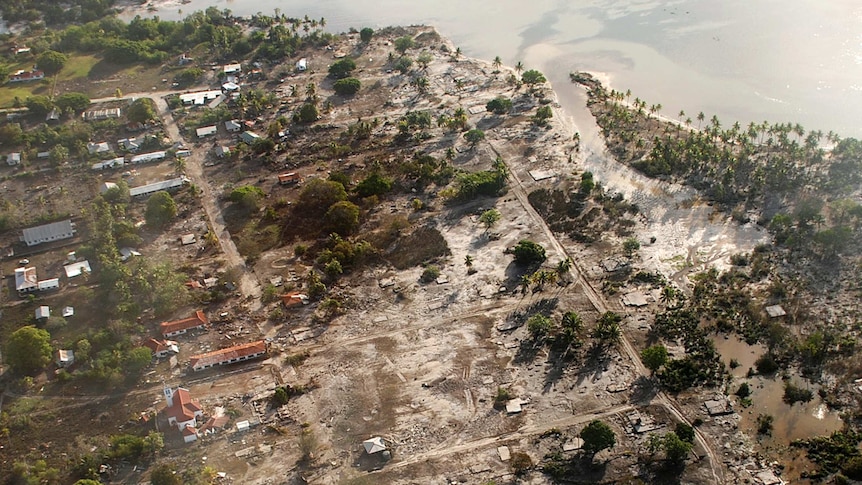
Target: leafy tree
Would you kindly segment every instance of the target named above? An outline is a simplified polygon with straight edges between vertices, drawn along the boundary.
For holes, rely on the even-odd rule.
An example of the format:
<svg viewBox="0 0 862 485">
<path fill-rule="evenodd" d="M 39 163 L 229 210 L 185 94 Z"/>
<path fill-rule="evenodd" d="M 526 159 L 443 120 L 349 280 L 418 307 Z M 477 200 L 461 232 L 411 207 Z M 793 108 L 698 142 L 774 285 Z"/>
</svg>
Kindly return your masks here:
<svg viewBox="0 0 862 485">
<path fill-rule="evenodd" d="M 254 140 L 251 144 L 251 148 L 254 153 L 259 154 L 267 153 L 272 151 L 275 147 L 275 142 L 271 138 L 261 137 Z"/>
<path fill-rule="evenodd" d="M 191 85 L 195 83 L 204 75 L 204 71 L 200 68 L 196 67 L 192 67 L 184 70 L 175 76 L 175 81 L 182 86 L 187 86 Z"/>
<path fill-rule="evenodd" d="M 478 143 L 485 139 L 485 134 L 483 130 L 477 129 L 472 129 L 465 133 L 464 137 L 470 145 L 471 147 L 475 147 Z"/>
<path fill-rule="evenodd" d="M 41 70 L 48 76 L 52 76 L 60 72 L 68 60 L 68 56 L 59 52 L 51 50 L 46 50 L 37 57 L 37 67 Z"/>
<path fill-rule="evenodd" d="M 434 58 L 432 54 L 426 51 L 422 51 L 417 58 L 417 62 L 423 70 L 427 68 L 430 63 L 433 62 Z"/>
<path fill-rule="evenodd" d="M 529 240 L 520 240 L 513 250 L 514 259 L 517 264 L 526 265 L 536 263 L 540 263 L 546 260 L 547 258 L 545 249 L 539 244 Z"/>
<path fill-rule="evenodd" d="M 401 56 L 394 65 L 395 69 L 402 73 L 402 74 L 406 74 L 411 68 L 413 63 L 413 59 L 408 56 Z"/>
<path fill-rule="evenodd" d="M 145 219 L 148 225 L 158 228 L 162 228 L 174 219 L 177 213 L 177 206 L 171 195 L 165 191 L 161 191 L 152 195 L 147 202 L 145 214 Z"/>
<path fill-rule="evenodd" d="M 101 485 L 101 482 L 91 479 L 81 479 L 77 481 L 72 485 Z"/>
<path fill-rule="evenodd" d="M 37 328 L 33 326 L 24 326 L 11 334 L 6 345 L 6 361 L 15 372 L 26 374 L 38 371 L 45 367 L 51 361 L 52 350 L 50 342 L 50 335 L 46 330 Z"/>
<path fill-rule="evenodd" d="M 538 341 L 546 337 L 551 332 L 553 325 L 551 319 L 546 316 L 539 314 L 535 314 L 528 319 L 527 324 L 527 329 L 532 338 Z"/>
<path fill-rule="evenodd" d="M 318 109 L 316 105 L 312 103 L 304 103 L 297 114 L 297 120 L 306 123 L 311 123 L 315 121 L 319 118 L 319 113 Z"/>
<path fill-rule="evenodd" d="M 440 275 L 440 270 L 437 266 L 429 265 L 423 271 L 420 277 L 420 281 L 423 283 L 429 283 L 436 280 Z"/>
<path fill-rule="evenodd" d="M 501 214 L 498 210 L 494 209 L 490 209 L 485 211 L 481 214 L 479 218 L 479 222 L 485 226 L 487 231 L 494 226 L 501 218 Z"/>
<path fill-rule="evenodd" d="M 70 154 L 68 148 L 62 145 L 58 144 L 51 149 L 49 153 L 49 159 L 54 165 L 58 165 L 64 162 L 68 159 Z"/>
<path fill-rule="evenodd" d="M 490 101 L 486 105 L 486 110 L 501 115 L 509 112 L 512 110 L 513 104 L 511 100 L 503 96 L 499 96 Z"/>
<path fill-rule="evenodd" d="M 289 399 L 289 395 L 284 387 L 277 387 L 275 391 L 271 400 L 273 407 L 278 407 L 282 406 L 287 403 Z"/>
<path fill-rule="evenodd" d="M 344 187 L 341 183 L 333 181 L 320 179 L 314 179 L 307 183 L 300 193 L 297 206 L 300 211 L 309 217 L 313 217 L 320 216 L 326 213 L 333 204 L 347 199 L 347 194 Z"/>
<path fill-rule="evenodd" d="M 535 124 L 539 126 L 543 126 L 547 124 L 548 120 L 549 120 L 553 117 L 553 113 L 550 106 L 542 106 L 537 109 L 535 114 L 532 119 Z"/>
<path fill-rule="evenodd" d="M 251 185 L 246 185 L 233 189 L 229 196 L 229 200 L 248 211 L 255 211 L 259 209 L 259 204 L 261 200 L 265 195 L 263 191 L 258 187 Z"/>
<path fill-rule="evenodd" d="M 362 197 L 368 197 L 374 195 L 378 196 L 387 193 L 392 187 L 392 180 L 375 171 L 359 183 L 355 189 L 357 194 Z"/>
<path fill-rule="evenodd" d="M 583 450 L 590 455 L 594 455 L 600 451 L 614 447 L 616 443 L 615 434 L 609 425 L 599 420 L 592 420 L 586 427 L 582 429 L 579 435 L 583 442 Z"/>
<path fill-rule="evenodd" d="M 328 71 L 330 77 L 337 79 L 341 79 L 349 77 L 352 71 L 354 71 L 357 67 L 355 62 L 352 58 L 346 57 L 331 64 Z"/>
<path fill-rule="evenodd" d="M 152 485 L 182 485 L 183 482 L 181 476 L 167 464 L 163 464 L 154 468 L 150 476 L 150 481 Z"/>
<path fill-rule="evenodd" d="M 668 351 L 662 344 L 657 344 L 644 349 L 641 353 L 641 359 L 644 364 L 653 374 L 668 361 Z"/>
<path fill-rule="evenodd" d="M 374 30 L 373 29 L 369 27 L 365 27 L 360 30 L 360 39 L 363 43 L 367 43 L 366 44 L 370 42 L 374 34 Z"/>
<path fill-rule="evenodd" d="M 25 104 L 30 113 L 36 116 L 42 117 L 48 114 L 52 110 L 54 105 L 49 97 L 40 95 L 26 97 Z"/>
<path fill-rule="evenodd" d="M 394 41 L 394 45 L 397 52 L 403 56 L 407 51 L 415 46 L 415 42 L 411 36 L 403 36 L 398 38 Z"/>
<path fill-rule="evenodd" d="M 361 82 L 359 79 L 352 77 L 347 77 L 336 81 L 333 86 L 336 93 L 343 96 L 348 96 L 356 94 L 360 90 L 361 86 Z"/>
<path fill-rule="evenodd" d="M 690 425 L 684 422 L 678 422 L 675 428 L 675 432 L 678 437 L 682 440 L 689 443 L 694 443 L 695 439 L 695 433 L 694 428 Z"/>
<path fill-rule="evenodd" d="M 66 93 L 59 96 L 55 99 L 55 103 L 58 108 L 64 111 L 81 111 L 85 109 L 90 105 L 91 101 L 89 97 L 86 94 L 74 92 Z"/>
<path fill-rule="evenodd" d="M 532 87 L 538 84 L 545 83 L 547 80 L 541 72 L 537 70 L 527 70 L 522 75 L 522 82 Z"/>
<path fill-rule="evenodd" d="M 683 463 L 692 450 L 693 444 L 680 438 L 675 432 L 672 431 L 660 436 L 656 434 L 651 435 L 647 446 L 650 451 L 654 453 L 660 450 L 664 452 L 666 459 L 672 464 L 677 465 Z"/>
<path fill-rule="evenodd" d="M 623 250 L 626 256 L 629 257 L 633 256 L 635 252 L 640 249 L 640 244 L 638 240 L 634 237 L 630 237 L 623 241 Z"/>
<path fill-rule="evenodd" d="M 157 114 L 155 104 L 151 98 L 137 98 L 127 109 L 126 114 L 129 121 L 140 123 L 145 123 L 155 119 Z"/>
<path fill-rule="evenodd" d="M 146 347 L 136 347 L 128 352 L 125 357 L 125 369 L 128 375 L 134 376 L 138 374 L 152 362 L 152 350 Z"/>
<path fill-rule="evenodd" d="M 358 206 L 351 202 L 347 201 L 341 201 L 333 204 L 327 211 L 324 217 L 324 221 L 330 230 L 341 235 L 345 235 L 351 233 L 358 227 L 360 210 Z"/>
</svg>

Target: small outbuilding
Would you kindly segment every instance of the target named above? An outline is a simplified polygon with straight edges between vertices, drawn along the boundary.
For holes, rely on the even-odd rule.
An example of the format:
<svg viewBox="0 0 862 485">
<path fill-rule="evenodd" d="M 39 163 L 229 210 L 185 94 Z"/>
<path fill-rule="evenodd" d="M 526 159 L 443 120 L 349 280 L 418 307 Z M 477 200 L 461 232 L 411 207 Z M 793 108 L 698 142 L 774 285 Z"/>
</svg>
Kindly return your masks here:
<svg viewBox="0 0 862 485">
<path fill-rule="evenodd" d="M 55 357 L 55 363 L 58 367 L 63 368 L 68 367 L 74 363 L 74 351 L 70 350 L 61 349 L 56 352 Z"/>
<path fill-rule="evenodd" d="M 776 318 L 781 317 L 786 315 L 786 312 L 781 305 L 774 305 L 770 306 L 767 306 L 765 309 L 767 313 L 770 318 Z"/>
<path fill-rule="evenodd" d="M 381 437 L 374 437 L 367 440 L 363 441 L 363 447 L 368 455 L 374 454 L 385 451 L 387 449 L 386 445 L 384 441 Z"/>
<path fill-rule="evenodd" d="M 50 317 L 51 315 L 49 306 L 42 306 L 36 307 L 35 314 L 35 320 L 44 320 Z"/>
</svg>

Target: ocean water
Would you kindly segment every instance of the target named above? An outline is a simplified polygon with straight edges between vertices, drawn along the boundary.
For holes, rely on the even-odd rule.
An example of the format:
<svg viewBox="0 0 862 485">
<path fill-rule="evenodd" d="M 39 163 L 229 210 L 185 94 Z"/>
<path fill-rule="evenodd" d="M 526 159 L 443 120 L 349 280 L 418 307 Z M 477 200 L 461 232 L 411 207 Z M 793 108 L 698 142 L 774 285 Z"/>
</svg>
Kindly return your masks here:
<svg viewBox="0 0 862 485">
<path fill-rule="evenodd" d="M 376 28 L 392 25 L 431 24 L 455 42 L 466 55 L 490 59 L 499 55 L 508 66 L 521 61 L 526 67 L 542 70 L 566 103 L 575 98 L 562 91 L 575 89 L 567 79 L 571 70 L 602 72 L 616 90 L 629 90 L 649 104 L 662 104 L 661 114 L 676 117 L 681 109 L 693 119 L 702 111 L 708 119 L 717 114 L 723 125 L 763 121 L 800 123 L 807 129 L 834 131 L 843 136 L 862 137 L 862 1 L 849 0 L 535 0 L 528 2 L 512 0 L 193 0 L 186 4 L 169 0 L 152 13 L 142 9 L 141 14 L 173 19 L 209 6 L 229 9 L 235 14 L 274 13 L 276 8 L 286 15 L 326 18 L 326 30 L 337 32 L 368 26 Z"/>
</svg>

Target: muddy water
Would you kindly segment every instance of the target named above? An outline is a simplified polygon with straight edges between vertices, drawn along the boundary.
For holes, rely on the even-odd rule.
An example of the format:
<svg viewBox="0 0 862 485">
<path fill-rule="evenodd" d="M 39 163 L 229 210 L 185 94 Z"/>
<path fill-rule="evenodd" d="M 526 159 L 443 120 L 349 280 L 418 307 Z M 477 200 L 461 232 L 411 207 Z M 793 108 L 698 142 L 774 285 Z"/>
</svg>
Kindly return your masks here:
<svg viewBox="0 0 862 485">
<path fill-rule="evenodd" d="M 734 335 L 728 336 L 714 335 L 712 339 L 716 349 L 722 357 L 722 361 L 735 378 L 745 377 L 749 370 L 754 368 L 756 360 L 768 350 L 762 345 L 749 345 L 745 341 Z M 730 369 L 730 362 L 734 358 L 740 365 L 734 369 Z"/>
<path fill-rule="evenodd" d="M 813 400 L 807 403 L 798 403 L 792 406 L 783 402 L 784 384 L 783 379 L 755 377 L 747 381 L 753 392 L 751 396 L 752 405 L 744 410 L 737 406 L 742 418 L 740 425 L 743 429 L 756 436 L 756 420 L 758 415 L 767 414 L 774 417 L 772 436 L 763 438 L 765 443 L 779 446 L 788 444 L 794 440 L 815 436 L 826 435 L 842 428 L 843 423 L 838 413 L 829 410 L 817 395 L 817 387 L 809 386 L 815 396 Z M 803 385 L 804 381 L 795 375 L 791 380 L 796 385 Z"/>
<path fill-rule="evenodd" d="M 735 399 L 736 408 L 742 417 L 741 427 L 755 436 L 758 416 L 763 413 L 774 417 L 772 436 L 762 438 L 767 445 L 785 445 L 795 440 L 820 435 L 827 435 L 842 428 L 843 423 L 837 412 L 830 411 L 817 395 L 817 388 L 796 375 L 791 376 L 791 381 L 796 385 L 808 386 L 814 394 L 814 399 L 808 403 L 798 403 L 792 406 L 783 402 L 784 382 L 780 377 L 768 378 L 760 377 L 746 378 L 747 371 L 754 367 L 755 360 L 767 351 L 763 345 L 749 345 L 738 337 L 716 335 L 712 339 L 722 360 L 729 367 L 730 359 L 735 359 L 740 363 L 739 367 L 730 371 L 734 377 L 730 390 L 734 392 L 743 381 L 748 383 L 752 392 L 750 397 L 752 405 L 746 409 L 739 405 L 739 400 Z"/>
</svg>

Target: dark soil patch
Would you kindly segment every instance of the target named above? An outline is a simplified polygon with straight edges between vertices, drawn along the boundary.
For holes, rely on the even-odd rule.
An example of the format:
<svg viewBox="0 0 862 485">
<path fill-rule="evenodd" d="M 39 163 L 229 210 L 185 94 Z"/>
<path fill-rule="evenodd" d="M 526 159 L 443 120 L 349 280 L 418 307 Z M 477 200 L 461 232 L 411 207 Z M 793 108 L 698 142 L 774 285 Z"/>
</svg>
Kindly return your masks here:
<svg viewBox="0 0 862 485">
<path fill-rule="evenodd" d="M 394 246 L 395 247 L 383 256 L 397 269 L 401 270 L 427 262 L 450 254 L 450 250 L 444 237 L 436 228 L 425 226 L 417 229 L 413 232 L 397 241 Z"/>
</svg>

